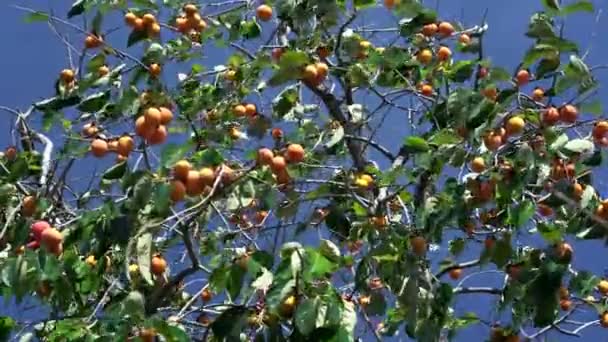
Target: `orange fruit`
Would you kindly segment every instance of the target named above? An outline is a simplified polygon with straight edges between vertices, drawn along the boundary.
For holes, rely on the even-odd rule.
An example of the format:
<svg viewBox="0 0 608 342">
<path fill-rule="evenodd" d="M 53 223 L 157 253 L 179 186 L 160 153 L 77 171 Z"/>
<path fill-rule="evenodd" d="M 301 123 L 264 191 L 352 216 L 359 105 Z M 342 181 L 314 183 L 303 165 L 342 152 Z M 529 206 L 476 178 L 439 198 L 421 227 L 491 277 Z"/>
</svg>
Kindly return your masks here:
<svg viewBox="0 0 608 342">
<path fill-rule="evenodd" d="M 65 69 L 61 71 L 60 75 L 60 79 L 65 83 L 70 83 L 73 81 L 74 81 L 75 74 L 73 70 L 69 69 Z"/>
<path fill-rule="evenodd" d="M 258 156 L 257 160 L 260 165 L 269 165 L 273 162 L 274 154 L 272 150 L 267 148 L 262 148 L 258 150 Z"/>
<path fill-rule="evenodd" d="M 156 332 L 153 328 L 149 328 L 147 329 L 142 329 L 139 333 L 139 338 L 144 342 L 154 342 L 156 337 Z"/>
<path fill-rule="evenodd" d="M 108 142 L 108 150 L 111 151 L 116 152 L 118 148 L 118 140 L 111 140 L 109 141 Z"/>
<path fill-rule="evenodd" d="M 602 280 L 598 283 L 597 287 L 598 291 L 603 295 L 605 296 L 608 295 L 608 280 Z"/>
<path fill-rule="evenodd" d="M 257 112 L 257 109 L 255 104 L 250 103 L 250 104 L 245 105 L 245 109 L 246 115 L 250 116 L 254 116 Z"/>
<path fill-rule="evenodd" d="M 523 130 L 525 126 L 525 122 L 522 117 L 518 116 L 514 116 L 510 118 L 509 118 L 505 126 L 506 132 L 511 135 L 520 134 Z"/>
<path fill-rule="evenodd" d="M 156 129 L 156 127 L 146 122 L 145 117 L 143 114 L 136 119 L 135 126 L 135 131 L 137 135 L 146 139 L 147 139 L 153 134 Z"/>
<path fill-rule="evenodd" d="M 561 286 L 558 291 L 558 295 L 560 299 L 568 299 L 570 295 L 568 288 Z"/>
<path fill-rule="evenodd" d="M 189 29 L 195 29 L 199 26 L 202 19 L 199 13 L 193 13 L 192 15 L 188 16 L 187 17 L 187 25 Z"/>
<path fill-rule="evenodd" d="M 485 162 L 485 160 L 481 157 L 475 157 L 471 163 L 471 169 L 473 172 L 480 173 L 484 171 L 486 167 Z"/>
<path fill-rule="evenodd" d="M 315 64 L 316 70 L 318 76 L 323 78 L 327 77 L 329 70 L 328 66 L 326 63 L 320 62 Z"/>
<path fill-rule="evenodd" d="M 125 23 L 129 26 L 134 27 L 137 19 L 138 18 L 134 13 L 130 12 L 127 12 L 124 17 Z"/>
<path fill-rule="evenodd" d="M 262 224 L 268 215 L 268 212 L 264 210 L 259 210 L 261 211 L 257 211 L 255 215 L 255 223 L 259 225 L 260 224 Z"/>
<path fill-rule="evenodd" d="M 307 65 L 304 69 L 302 74 L 302 78 L 306 81 L 308 82 L 312 82 L 316 81 L 318 73 L 317 72 L 317 68 L 313 65 Z"/>
<path fill-rule="evenodd" d="M 159 35 L 161 31 L 161 27 L 157 22 L 153 23 L 149 26 L 147 31 L 149 36 L 151 37 L 155 37 Z"/>
<path fill-rule="evenodd" d="M 454 280 L 458 280 L 460 277 L 462 273 L 462 269 L 460 268 L 457 268 L 450 270 L 449 275 L 450 278 Z"/>
<path fill-rule="evenodd" d="M 183 200 L 185 196 L 186 192 L 186 187 L 182 181 L 178 180 L 173 180 L 170 186 L 171 190 L 170 194 L 170 198 L 173 202 L 177 202 Z"/>
<path fill-rule="evenodd" d="M 145 26 L 149 26 L 157 22 L 156 19 L 156 18 L 153 14 L 149 13 L 147 13 L 142 16 L 142 19 Z"/>
<path fill-rule="evenodd" d="M 108 145 L 106 141 L 101 139 L 95 139 L 91 142 L 90 149 L 91 151 L 94 156 L 99 158 L 105 156 L 105 155 L 108 151 Z"/>
<path fill-rule="evenodd" d="M 559 261 L 563 263 L 570 263 L 571 260 L 573 255 L 573 249 L 571 245 L 565 242 L 561 242 L 556 245 L 556 255 Z"/>
<path fill-rule="evenodd" d="M 238 117 L 242 117 L 246 115 L 247 113 L 247 109 L 244 105 L 238 104 L 240 105 L 236 105 L 233 109 L 233 113 Z"/>
<path fill-rule="evenodd" d="M 188 175 L 192 168 L 191 163 L 186 160 L 181 160 L 177 162 L 176 162 L 174 166 L 173 167 L 173 176 L 179 180 L 184 181 L 187 179 Z"/>
<path fill-rule="evenodd" d="M 190 170 L 187 175 L 185 182 L 186 187 L 186 191 L 188 195 L 193 196 L 199 195 L 201 194 L 203 190 L 203 186 L 200 178 L 200 174 L 199 172 L 194 170 Z"/>
<path fill-rule="evenodd" d="M 160 65 L 156 63 L 154 63 L 149 66 L 149 72 L 150 76 L 154 78 L 158 77 L 161 73 L 162 70 Z"/>
<path fill-rule="evenodd" d="M 37 207 L 37 200 L 35 196 L 30 195 L 26 196 L 25 196 L 22 202 L 22 214 L 27 217 L 29 217 L 33 215 L 36 211 Z"/>
<path fill-rule="evenodd" d="M 145 29 L 145 25 L 143 19 L 141 18 L 136 18 L 133 25 L 133 29 L 136 31 L 142 31 Z"/>
<path fill-rule="evenodd" d="M 437 52 L 437 57 L 439 61 L 446 61 L 450 59 L 451 55 L 452 54 L 450 49 L 446 46 L 441 46 Z"/>
<path fill-rule="evenodd" d="M 446 37 L 447 37 L 451 36 L 454 32 L 455 30 L 452 24 L 448 22 L 441 22 L 438 26 L 438 32 L 441 36 Z"/>
<path fill-rule="evenodd" d="M 583 184 L 582 186 L 579 182 L 575 182 L 573 186 L 573 197 L 577 199 L 581 199 L 584 192 Z"/>
<path fill-rule="evenodd" d="M 160 113 L 160 124 L 165 125 L 169 124 L 172 120 L 173 118 L 173 114 L 170 109 L 169 109 L 166 107 L 159 107 L 158 109 Z"/>
<path fill-rule="evenodd" d="M 271 171 L 276 174 L 278 174 L 286 170 L 286 162 L 284 157 L 280 156 L 276 156 L 272 159 L 272 163 L 270 165 Z"/>
<path fill-rule="evenodd" d="M 597 122 L 596 122 L 592 130 L 592 134 L 595 139 L 600 139 L 604 137 L 608 132 L 608 121 L 599 121 Z"/>
<path fill-rule="evenodd" d="M 186 33 L 187 32 L 189 28 L 188 25 L 188 21 L 186 18 L 182 17 L 178 17 L 175 21 L 175 25 L 178 31 L 182 33 Z"/>
<path fill-rule="evenodd" d="M 151 262 L 150 266 L 150 270 L 153 274 L 158 276 L 164 274 L 166 270 L 167 266 L 167 262 L 166 261 L 162 256 L 156 255 L 157 256 L 153 256 Z"/>
<path fill-rule="evenodd" d="M 304 148 L 299 144 L 290 144 L 287 149 L 286 154 L 286 159 L 290 162 L 294 163 L 298 163 L 304 160 L 305 152 L 304 153 Z"/>
<path fill-rule="evenodd" d="M 422 256 L 426 253 L 427 249 L 427 243 L 424 237 L 420 236 L 415 236 L 410 239 L 410 243 L 412 248 L 413 253 L 417 256 Z"/>
<path fill-rule="evenodd" d="M 153 107 L 149 107 L 145 112 L 144 115 L 146 123 L 147 124 L 151 126 L 155 127 L 161 124 L 161 113 L 158 108 Z"/>
<path fill-rule="evenodd" d="M 127 156 L 128 156 L 133 149 L 134 147 L 134 143 L 133 139 L 129 136 L 123 136 L 118 139 L 117 151 L 120 155 Z"/>
<path fill-rule="evenodd" d="M 433 57 L 431 50 L 427 49 L 424 49 L 420 51 L 417 56 L 417 59 L 420 63 L 425 65 L 430 63 L 432 60 L 432 55 Z"/>
<path fill-rule="evenodd" d="M 471 41 L 471 39 L 469 35 L 464 33 L 460 35 L 459 40 L 460 43 L 465 46 L 469 45 Z"/>
<path fill-rule="evenodd" d="M 153 145 L 160 144 L 164 143 L 166 140 L 168 134 L 165 126 L 163 125 L 159 125 L 159 126 L 155 128 L 151 135 L 147 139 L 149 143 Z"/>
<path fill-rule="evenodd" d="M 519 87 L 526 85 L 529 82 L 530 78 L 530 74 L 527 70 L 523 69 L 518 71 L 515 78 L 516 78 L 516 82 Z"/>
<path fill-rule="evenodd" d="M 400 3 L 400 0 L 384 0 L 384 6 L 388 9 L 393 9 L 395 5 Z"/>
<path fill-rule="evenodd" d="M 567 123 L 575 123 L 577 119 L 578 115 L 578 111 L 576 107 L 572 105 L 568 104 L 560 108 L 559 112 L 561 120 Z"/>
<path fill-rule="evenodd" d="M 331 52 L 330 48 L 327 46 L 321 46 L 317 48 L 317 56 L 318 54 L 319 58 L 324 59 L 328 58 L 330 56 Z"/>
<path fill-rule="evenodd" d="M 600 325 L 605 328 L 608 328 L 608 311 L 604 312 L 600 315 Z"/>
<path fill-rule="evenodd" d="M 548 217 L 553 215 L 553 209 L 549 206 L 545 204 L 541 203 L 539 203 L 538 206 L 538 210 L 541 215 L 545 217 Z"/>
<path fill-rule="evenodd" d="M 40 239 L 41 244 L 48 248 L 49 250 L 53 250 L 59 245 L 63 242 L 63 237 L 62 235 L 57 229 L 53 228 L 49 228 L 44 230 L 41 234 L 41 241 Z"/>
<path fill-rule="evenodd" d="M 269 6 L 264 4 L 259 6 L 256 10 L 256 17 L 262 21 L 267 21 L 271 20 L 273 13 L 272 8 Z"/>
<path fill-rule="evenodd" d="M 560 114 L 558 110 L 554 107 L 550 107 L 545 111 L 543 112 L 542 117 L 542 121 L 545 125 L 550 126 L 555 125 L 560 119 Z"/>
<path fill-rule="evenodd" d="M 5 152 L 5 156 L 7 160 L 12 161 L 16 159 L 17 157 L 17 150 L 15 146 L 10 146 L 6 148 Z"/>
<path fill-rule="evenodd" d="M 210 289 L 206 287 L 206 289 L 205 287 L 201 293 L 201 298 L 203 302 L 208 302 L 212 299 L 213 295 Z"/>
<path fill-rule="evenodd" d="M 536 87 L 533 91 L 532 95 L 532 99 L 535 101 L 539 102 L 543 100 L 544 96 L 544 91 L 542 88 L 538 87 Z"/>
<path fill-rule="evenodd" d="M 572 302 L 570 300 L 566 299 L 561 299 L 560 302 L 560 308 L 564 311 L 568 311 L 570 310 L 572 306 Z"/>
<path fill-rule="evenodd" d="M 435 35 L 438 31 L 438 27 L 437 24 L 433 23 L 429 23 L 431 24 L 427 24 L 422 27 L 422 34 L 427 37 L 431 37 Z"/>
<path fill-rule="evenodd" d="M 427 96 L 432 96 L 433 94 L 433 88 L 431 85 L 427 84 L 423 84 L 420 88 L 420 91 L 422 95 Z"/>
<path fill-rule="evenodd" d="M 103 41 L 102 38 L 92 34 L 90 35 L 88 35 L 85 39 L 85 46 L 87 49 L 91 49 L 96 48 L 102 45 Z"/>
<path fill-rule="evenodd" d="M 222 182 L 226 183 L 224 184 L 229 184 L 236 180 L 237 176 L 237 175 L 233 169 L 227 165 L 224 164 L 222 167 L 222 171 L 223 173 L 222 178 Z"/>
<path fill-rule="evenodd" d="M 95 136 L 98 132 L 98 129 L 95 123 L 88 123 L 84 125 L 82 131 L 83 136 L 87 137 L 91 137 Z"/>
<path fill-rule="evenodd" d="M 271 53 L 273 60 L 278 61 L 279 61 L 282 56 L 284 52 L 284 49 L 280 47 L 278 48 L 274 48 Z"/>
<path fill-rule="evenodd" d="M 283 135 L 283 131 L 279 128 L 273 128 L 271 131 L 271 136 L 275 139 L 277 140 L 282 139 Z"/>
<path fill-rule="evenodd" d="M 110 70 L 108 66 L 104 65 L 103 65 L 98 68 L 97 73 L 99 77 L 103 77 L 109 74 Z"/>
<path fill-rule="evenodd" d="M 491 100 L 496 100 L 498 92 L 497 88 L 493 87 L 487 87 L 482 90 L 483 95 L 487 98 Z"/>
<path fill-rule="evenodd" d="M 235 140 L 240 139 L 242 135 L 242 132 L 237 128 L 239 127 L 231 127 L 228 133 L 231 138 Z"/>
<path fill-rule="evenodd" d="M 216 177 L 215 172 L 212 168 L 209 167 L 205 167 L 199 170 L 199 177 L 200 181 L 203 186 L 211 186 L 214 184 L 215 180 Z"/>
<path fill-rule="evenodd" d="M 198 12 L 198 9 L 196 5 L 194 4 L 186 4 L 183 6 L 183 10 L 186 15 L 191 16 Z"/>
</svg>

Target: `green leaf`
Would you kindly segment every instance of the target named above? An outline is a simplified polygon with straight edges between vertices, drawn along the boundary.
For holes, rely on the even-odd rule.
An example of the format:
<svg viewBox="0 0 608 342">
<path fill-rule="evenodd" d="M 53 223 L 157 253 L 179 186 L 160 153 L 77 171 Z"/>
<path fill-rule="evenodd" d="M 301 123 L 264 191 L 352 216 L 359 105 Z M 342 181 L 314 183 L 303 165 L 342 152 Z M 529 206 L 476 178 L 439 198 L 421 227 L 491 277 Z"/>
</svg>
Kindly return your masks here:
<svg viewBox="0 0 608 342">
<path fill-rule="evenodd" d="M 517 207 L 509 211 L 509 222 L 518 228 L 522 227 L 525 224 L 533 217 L 535 210 L 535 206 L 533 202 L 528 200 L 523 200 Z"/>
<path fill-rule="evenodd" d="M 78 105 L 77 109 L 83 112 L 96 112 L 102 109 L 106 104 L 110 98 L 110 91 L 102 92 L 93 94 L 89 96 L 82 100 L 80 104 Z"/>
<path fill-rule="evenodd" d="M 244 23 L 240 26 L 240 33 L 243 38 L 248 39 L 253 39 L 259 37 L 261 33 L 261 28 L 259 24 L 254 20 L 251 20 Z"/>
<path fill-rule="evenodd" d="M 560 12 L 560 15 L 565 16 L 573 13 L 580 12 L 585 12 L 592 13 L 594 12 L 594 8 L 593 4 L 589 1 L 585 0 L 582 0 L 577 2 L 569 4 L 563 7 Z"/>
<path fill-rule="evenodd" d="M 408 37 L 418 30 L 426 24 L 432 23 L 437 21 L 437 13 L 434 11 L 427 8 L 423 8 L 418 11 L 418 13 L 413 19 L 406 21 L 401 25 L 400 30 L 400 35 L 403 37 Z"/>
<path fill-rule="evenodd" d="M 598 99 L 591 102 L 587 102 L 580 105 L 579 108 L 581 112 L 588 113 L 596 115 L 600 115 L 603 113 L 603 109 L 601 100 Z"/>
<path fill-rule="evenodd" d="M 472 75 L 476 64 L 472 61 L 468 60 L 469 61 L 459 61 L 454 64 L 450 69 L 448 73 L 448 78 L 453 81 L 458 82 L 463 82 L 470 78 Z"/>
<path fill-rule="evenodd" d="M 240 341 L 239 335 L 244 329 L 247 322 L 247 316 L 248 312 L 247 308 L 240 306 L 232 306 L 223 312 L 215 319 L 211 325 L 211 328 L 215 337 L 224 338 L 228 341 Z"/>
<path fill-rule="evenodd" d="M 139 31 L 137 30 L 132 30 L 128 37 L 127 43 L 127 47 L 130 47 L 139 42 L 147 38 L 148 36 L 146 31 L 144 30 Z"/>
<path fill-rule="evenodd" d="M 314 297 L 316 298 L 302 300 L 302 302 L 298 304 L 297 309 L 295 313 L 295 324 L 301 334 L 305 336 L 309 335 L 316 327 L 317 318 L 318 314 L 318 310 L 321 303 L 319 297 Z"/>
<path fill-rule="evenodd" d="M 139 271 L 143 278 L 148 284 L 152 284 L 153 282 L 152 276 L 150 270 L 150 266 L 152 255 L 152 234 L 149 232 L 145 232 L 139 237 L 137 241 L 136 248 L 137 259 Z"/>
<path fill-rule="evenodd" d="M 373 316 L 382 316 L 386 313 L 387 303 L 385 298 L 382 292 L 375 291 L 370 294 L 370 304 L 365 307 L 365 311 L 368 315 Z"/>
<path fill-rule="evenodd" d="M 426 141 L 421 137 L 415 136 L 408 136 L 410 137 L 406 137 L 404 141 L 404 145 L 408 150 L 409 151 L 414 153 L 425 152 L 429 151 L 430 147 Z"/>
<path fill-rule="evenodd" d="M 539 222 L 536 227 L 538 231 L 543 239 L 550 243 L 554 243 L 562 240 L 562 233 L 559 226 L 555 224 L 546 222 Z"/>
<path fill-rule="evenodd" d="M 436 133 L 429 139 L 429 143 L 433 145 L 439 145 L 437 146 L 446 145 L 450 145 L 459 143 L 462 141 L 462 137 L 455 132 L 451 129 L 445 129 L 440 130 Z"/>
<path fill-rule="evenodd" d="M 128 162 L 124 161 L 112 166 L 112 167 L 106 170 L 102 176 L 102 179 L 107 180 L 113 180 L 122 178 L 125 173 L 127 170 L 127 163 Z"/>
<path fill-rule="evenodd" d="M 494 264 L 499 268 L 503 267 L 507 264 L 511 257 L 513 251 L 511 245 L 510 239 L 501 239 L 496 241 L 495 246 L 493 249 L 493 254 L 491 259 Z"/>
<path fill-rule="evenodd" d="M 591 273 L 587 271 L 579 271 L 570 281 L 569 288 L 572 292 L 576 293 L 582 298 L 594 293 L 594 291 L 600 279 Z"/>
<path fill-rule="evenodd" d="M 67 17 L 70 18 L 77 16 L 83 13 L 85 9 L 85 5 L 87 1 L 88 0 L 76 0 L 72 5 L 70 9 L 67 14 Z"/>
<path fill-rule="evenodd" d="M 321 255 L 325 257 L 329 260 L 333 262 L 337 262 L 339 261 L 341 256 L 340 249 L 331 241 L 326 239 L 322 239 L 320 243 L 319 252 L 320 250 Z"/>
<path fill-rule="evenodd" d="M 298 51 L 288 51 L 282 55 L 279 64 L 279 68 L 268 82 L 268 84 L 272 86 L 276 86 L 286 82 L 290 80 L 294 80 L 299 78 L 301 74 L 301 70 L 309 61 L 308 55 L 306 53 Z"/>
<path fill-rule="evenodd" d="M 463 252 L 465 248 L 466 244 L 465 240 L 461 238 L 457 238 L 455 239 L 450 241 L 449 244 L 449 249 L 450 253 L 456 256 Z"/>
<path fill-rule="evenodd" d="M 535 45 L 527 51 L 523 59 L 523 67 L 525 68 L 531 66 L 534 62 L 540 58 L 551 58 L 555 56 L 559 53 L 558 49 L 554 46 L 549 44 L 540 43 Z"/>
<path fill-rule="evenodd" d="M 171 193 L 170 184 L 162 183 L 157 185 L 154 192 L 153 201 L 154 207 L 156 211 L 159 215 L 164 217 L 165 215 L 169 214 L 171 202 L 170 199 L 170 191 Z"/>
<path fill-rule="evenodd" d="M 233 301 L 237 298 L 240 293 L 246 272 L 238 264 L 233 264 L 230 268 L 226 286 L 226 287 Z"/>
<path fill-rule="evenodd" d="M 145 299 L 142 293 L 138 291 L 130 291 L 123 301 L 123 304 L 126 314 L 135 315 L 139 315 L 144 313 L 145 307 Z"/>
<path fill-rule="evenodd" d="M 553 26 L 552 19 L 544 13 L 540 12 L 541 13 L 536 13 L 531 17 L 528 29 L 526 33 L 527 36 L 533 38 L 551 38 L 556 36 L 553 30 Z"/>
<path fill-rule="evenodd" d="M 40 111 L 44 111 L 53 110 L 58 111 L 64 108 L 70 107 L 75 105 L 80 102 L 80 97 L 75 95 L 66 98 L 60 97 L 54 97 L 39 101 L 34 103 L 34 107 Z"/>
<path fill-rule="evenodd" d="M 4 316 L 0 316 L 0 340 L 4 341 L 8 341 L 10 334 L 12 329 L 16 327 L 16 322 L 10 317 Z"/>
<path fill-rule="evenodd" d="M 47 13 L 39 11 L 34 11 L 36 12 L 30 13 L 26 16 L 25 15 L 24 21 L 27 23 L 46 21 L 49 19 L 49 15 Z"/>
<path fill-rule="evenodd" d="M 182 159 L 182 158 L 192 147 L 190 144 L 186 143 L 179 144 L 171 143 L 163 147 L 161 154 L 161 165 L 166 168 L 171 168 L 177 162 Z"/>
<path fill-rule="evenodd" d="M 374 0 L 354 0 L 353 2 L 355 6 L 356 9 L 362 9 L 368 7 L 374 6 L 376 3 L 376 1 Z"/>
</svg>

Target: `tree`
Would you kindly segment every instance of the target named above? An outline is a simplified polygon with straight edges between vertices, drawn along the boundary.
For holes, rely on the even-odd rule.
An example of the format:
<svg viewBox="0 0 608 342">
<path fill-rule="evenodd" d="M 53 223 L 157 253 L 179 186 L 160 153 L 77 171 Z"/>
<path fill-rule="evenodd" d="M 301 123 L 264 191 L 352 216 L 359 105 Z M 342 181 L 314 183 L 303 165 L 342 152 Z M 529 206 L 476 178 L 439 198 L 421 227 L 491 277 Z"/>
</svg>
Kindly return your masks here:
<svg viewBox="0 0 608 342">
<path fill-rule="evenodd" d="M 78 35 L 69 40 L 58 33 L 73 59 L 57 77 L 54 95 L 22 111 L 1 107 L 13 115 L 20 145 L 7 147 L 1 161 L 0 287 L 3 298 L 34 299 L 50 311 L 40 322 L 19 322 L 8 316 L 0 317 L 0 335 L 35 335 L 46 341 L 107 340 L 279 340 L 352 341 L 356 338 L 382 340 L 396 334 L 425 342 L 457 337 L 459 329 L 473 325 L 486 326 L 486 341 L 509 341 L 537 337 L 550 332 L 578 336 L 591 327 L 608 327 L 608 280 L 572 265 L 577 239 L 606 239 L 608 206 L 593 186 L 608 140 L 608 122 L 592 116 L 601 114 L 594 66 L 588 66 L 576 43 L 561 34 L 569 13 L 595 11 L 590 1 L 544 2 L 544 10 L 531 16 L 526 37 L 531 43 L 516 71 L 494 66 L 483 52 L 484 35 L 491 26 L 450 22 L 416 0 L 384 0 L 383 10 L 372 0 L 282 0 L 260 3 L 241 0 L 196 5 L 178 1 L 136 1 L 137 7 L 128 7 L 125 1 L 76 1 L 66 15 L 25 8 L 27 22 L 46 22 L 56 32 L 67 29 Z M 457 303 L 490 296 L 502 321 L 455 309 Z M 360 19 L 371 13 L 391 14 L 399 23 L 390 28 L 361 27 Z M 92 163 L 106 171 L 79 183 L 74 173 Z M 470 276 L 490 270 L 502 278 L 482 285 Z M 387 117 L 403 126 L 403 136 L 388 138 Z M 112 34 L 115 15 L 125 17 L 118 30 L 128 30 L 128 37 Z M 398 139 L 396 150 L 387 146 Z"/>
</svg>

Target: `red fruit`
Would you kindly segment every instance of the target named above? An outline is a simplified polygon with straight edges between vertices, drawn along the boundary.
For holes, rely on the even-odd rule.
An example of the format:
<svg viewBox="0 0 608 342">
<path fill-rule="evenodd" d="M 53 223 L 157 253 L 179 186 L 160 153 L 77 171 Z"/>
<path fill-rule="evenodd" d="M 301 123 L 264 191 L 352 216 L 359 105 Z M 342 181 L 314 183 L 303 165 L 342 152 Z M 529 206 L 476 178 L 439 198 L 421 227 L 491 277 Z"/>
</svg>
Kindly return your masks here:
<svg viewBox="0 0 608 342">
<path fill-rule="evenodd" d="M 51 228 L 50 224 L 46 221 L 37 221 L 31 224 L 31 233 L 34 239 L 39 242 L 41 240 L 42 234 L 46 229 Z"/>
<path fill-rule="evenodd" d="M 520 70 L 519 70 L 516 76 L 517 85 L 521 87 L 522 86 L 526 85 L 529 81 L 530 79 L 530 75 L 528 71 L 524 69 Z"/>
<path fill-rule="evenodd" d="M 32 241 L 26 244 L 26 248 L 37 250 L 40 246 L 40 242 L 38 241 Z"/>
<path fill-rule="evenodd" d="M 299 144 L 290 144 L 287 149 L 286 154 L 287 160 L 290 162 L 294 163 L 298 163 L 304 160 L 305 152 L 303 147 Z"/>
<path fill-rule="evenodd" d="M 542 115 L 542 120 L 544 124 L 550 126 L 554 125 L 558 122 L 560 118 L 560 114 L 558 110 L 554 107 L 549 107 Z"/>
</svg>

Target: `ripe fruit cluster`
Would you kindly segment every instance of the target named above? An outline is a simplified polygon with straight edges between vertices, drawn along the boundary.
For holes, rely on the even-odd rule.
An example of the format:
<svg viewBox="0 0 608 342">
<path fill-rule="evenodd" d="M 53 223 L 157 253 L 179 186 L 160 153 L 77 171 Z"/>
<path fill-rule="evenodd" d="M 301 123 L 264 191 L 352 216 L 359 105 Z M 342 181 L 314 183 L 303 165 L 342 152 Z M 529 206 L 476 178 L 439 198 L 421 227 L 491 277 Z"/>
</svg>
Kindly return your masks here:
<svg viewBox="0 0 608 342">
<path fill-rule="evenodd" d="M 30 225 L 30 241 L 27 245 L 28 248 L 36 249 L 42 246 L 50 253 L 59 256 L 63 251 L 63 235 L 56 229 L 51 227 L 51 225 L 46 221 L 36 221 Z"/>
<path fill-rule="evenodd" d="M 312 86 L 316 86 L 320 84 L 325 80 L 328 75 L 329 69 L 327 64 L 322 62 L 317 62 L 319 63 L 311 64 L 305 66 L 302 72 L 302 79 L 307 83 Z"/>
<path fill-rule="evenodd" d="M 147 13 L 140 17 L 132 12 L 128 12 L 124 18 L 127 25 L 131 27 L 134 31 L 141 32 L 145 30 L 149 38 L 157 37 L 160 33 L 161 27 L 153 13 Z"/>
<path fill-rule="evenodd" d="M 273 174 L 275 175 L 276 179 L 279 184 L 285 184 L 289 182 L 290 178 L 287 169 L 287 162 L 295 164 L 303 161 L 305 157 L 305 151 L 301 144 L 289 144 L 282 155 L 276 155 L 270 148 L 262 148 L 258 150 L 257 159 L 258 165 L 263 166 L 268 166 Z"/>
<path fill-rule="evenodd" d="M 187 4 L 183 6 L 183 14 L 175 19 L 175 25 L 177 30 L 183 34 L 187 34 L 192 40 L 198 41 L 200 37 L 200 33 L 207 28 L 207 23 L 202 18 L 196 5 L 192 4 Z"/>
<path fill-rule="evenodd" d="M 135 122 L 135 131 L 137 135 L 145 139 L 149 145 L 154 145 L 165 143 L 168 133 L 167 126 L 173 119 L 173 114 L 169 108 L 161 106 L 162 107 L 151 107 L 146 108 L 143 113 L 143 114 L 138 117 Z"/>
<path fill-rule="evenodd" d="M 235 116 L 240 118 L 246 116 L 250 117 L 254 117 L 257 113 L 257 109 L 256 105 L 252 103 L 247 103 L 249 104 L 239 104 L 233 107 L 233 112 Z"/>
<path fill-rule="evenodd" d="M 128 135 L 124 135 L 116 139 L 108 140 L 101 138 L 102 137 L 93 139 L 90 145 L 90 150 L 93 155 L 98 158 L 104 157 L 109 151 L 117 153 L 117 158 L 118 162 L 126 160 L 134 148 L 134 141 L 132 137 Z M 94 127 L 93 125 L 88 127 Z"/>
</svg>

